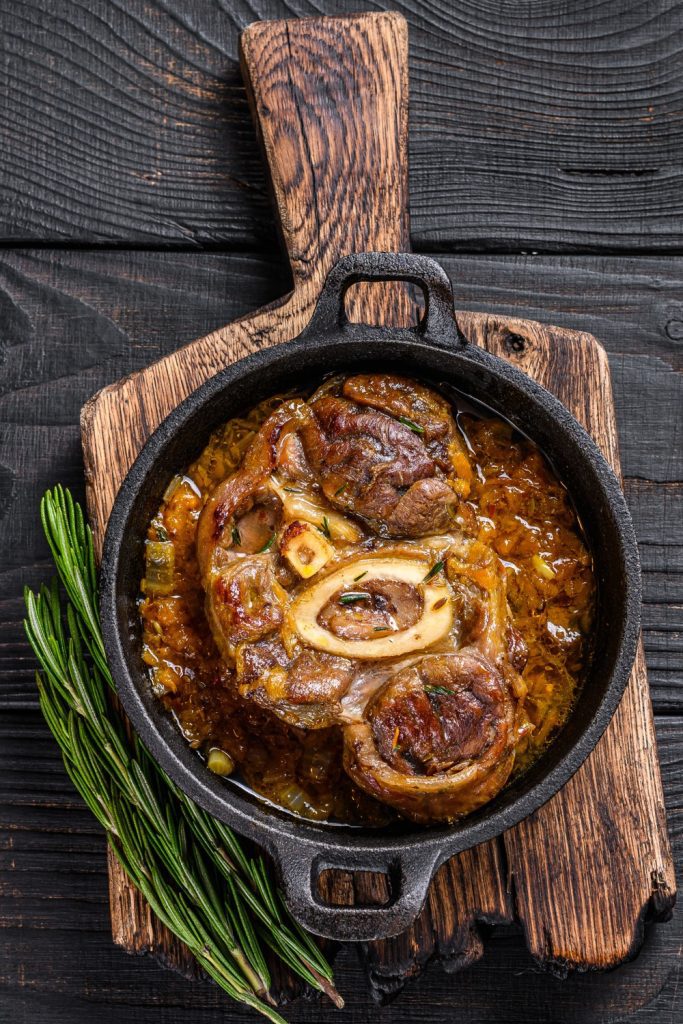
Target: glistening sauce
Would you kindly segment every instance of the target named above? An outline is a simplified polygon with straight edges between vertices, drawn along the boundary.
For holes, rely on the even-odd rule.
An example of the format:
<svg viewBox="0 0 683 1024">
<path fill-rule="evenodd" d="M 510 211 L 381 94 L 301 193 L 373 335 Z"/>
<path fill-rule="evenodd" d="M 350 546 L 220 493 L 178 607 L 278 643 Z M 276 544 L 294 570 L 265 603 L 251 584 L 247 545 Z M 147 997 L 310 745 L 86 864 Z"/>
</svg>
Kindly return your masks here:
<svg viewBox="0 0 683 1024">
<path fill-rule="evenodd" d="M 148 544 L 172 545 L 173 562 L 172 581 L 159 592 L 143 580 L 140 607 L 143 629 L 143 658 L 150 671 L 154 692 L 176 719 L 189 744 L 205 757 L 212 750 L 222 751 L 237 780 L 261 796 L 303 817 L 378 825 L 390 820 L 395 813 L 357 788 L 341 768 L 341 739 L 338 727 L 307 731 L 293 727 L 235 693 L 204 616 L 204 595 L 195 552 L 196 524 L 205 498 L 222 479 L 238 468 L 256 430 L 282 399 L 276 395 L 245 416 L 231 420 L 215 432 L 199 458 L 169 488 L 148 530 Z M 568 494 L 539 449 L 504 420 L 468 411 L 457 417 L 474 465 L 474 481 L 466 506 L 471 532 L 493 549 L 505 565 L 511 619 L 529 647 L 529 657 L 522 676 L 528 688 L 524 710 L 535 728 L 523 736 L 517 748 L 514 775 L 526 770 L 566 721 L 589 664 L 594 605 L 594 584 L 591 559 Z"/>
</svg>

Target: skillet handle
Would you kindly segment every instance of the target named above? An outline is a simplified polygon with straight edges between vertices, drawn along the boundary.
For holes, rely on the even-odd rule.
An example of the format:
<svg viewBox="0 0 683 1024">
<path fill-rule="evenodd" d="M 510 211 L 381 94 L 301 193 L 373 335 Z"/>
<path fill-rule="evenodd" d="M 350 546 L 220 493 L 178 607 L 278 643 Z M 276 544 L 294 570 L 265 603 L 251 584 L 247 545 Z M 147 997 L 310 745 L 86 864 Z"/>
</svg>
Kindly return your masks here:
<svg viewBox="0 0 683 1024">
<path fill-rule="evenodd" d="M 330 272 L 321 291 L 313 316 L 304 332 L 306 336 L 337 333 L 367 334 L 368 330 L 391 339 L 399 340 L 403 336 L 417 337 L 445 347 L 463 347 L 467 342 L 459 332 L 454 316 L 454 301 L 450 280 L 439 263 L 425 256 L 408 253 L 380 252 L 361 252 L 344 257 L 337 262 Z M 425 312 L 417 326 L 409 328 L 378 327 L 350 322 L 345 315 L 344 298 L 347 291 L 354 283 L 381 281 L 404 281 L 418 286 L 424 294 Z"/>
<path fill-rule="evenodd" d="M 422 909 L 439 857 L 439 850 L 399 851 L 393 859 L 386 852 L 374 851 L 318 852 L 313 848 L 298 845 L 292 849 L 276 854 L 287 906 L 298 922 L 306 929 L 320 936 L 339 941 L 372 941 L 397 935 L 410 926 Z M 327 904 L 319 897 L 317 885 L 320 873 L 327 869 L 389 872 L 392 894 L 388 904 L 375 906 L 343 906 Z"/>
</svg>

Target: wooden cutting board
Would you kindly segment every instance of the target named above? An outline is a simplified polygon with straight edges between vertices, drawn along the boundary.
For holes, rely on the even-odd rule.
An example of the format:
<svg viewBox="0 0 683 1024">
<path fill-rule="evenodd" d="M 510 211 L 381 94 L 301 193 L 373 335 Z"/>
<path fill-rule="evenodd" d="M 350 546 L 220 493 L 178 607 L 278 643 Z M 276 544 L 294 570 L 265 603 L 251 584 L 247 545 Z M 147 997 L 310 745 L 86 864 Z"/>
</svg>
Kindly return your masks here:
<svg viewBox="0 0 683 1024">
<path fill-rule="evenodd" d="M 407 27 L 402 16 L 386 13 L 253 24 L 241 37 L 243 67 L 270 172 L 281 231 L 292 269 L 294 291 L 282 300 L 198 340 L 147 368 L 98 392 L 83 409 L 82 428 L 89 511 L 99 550 L 112 503 L 123 477 L 150 433 L 181 400 L 225 365 L 257 349 L 296 337 L 307 323 L 327 272 L 338 258 L 355 250 L 408 250 L 407 125 L 408 110 Z M 366 946 L 364 953 L 373 982 L 385 993 L 396 988 L 435 955 L 464 967 L 483 953 L 477 922 L 521 922 L 531 955 L 556 970 L 610 968 L 633 956 L 642 942 L 644 921 L 669 917 L 674 900 L 674 884 L 645 666 L 641 649 L 621 706 L 594 752 L 565 788 L 539 811 L 500 838 L 453 858 L 435 876 L 426 906 L 414 926 L 401 936 Z M 464 336 L 514 363 L 556 394 L 593 435 L 618 473 L 619 459 L 608 363 L 601 345 L 591 335 L 480 313 L 456 314 Z M 130 952 L 154 951 L 168 963 L 191 971 L 189 955 L 160 925 L 110 857 L 110 899 L 114 940 Z M 406 324 L 413 314 L 411 298 L 399 285 L 362 285 L 350 295 L 349 316 L 366 322 Z M 331 902 L 368 901 L 382 896 L 384 878 L 335 872 L 326 880 Z M 284 975 L 277 982 L 284 995 L 297 987 Z"/>
</svg>

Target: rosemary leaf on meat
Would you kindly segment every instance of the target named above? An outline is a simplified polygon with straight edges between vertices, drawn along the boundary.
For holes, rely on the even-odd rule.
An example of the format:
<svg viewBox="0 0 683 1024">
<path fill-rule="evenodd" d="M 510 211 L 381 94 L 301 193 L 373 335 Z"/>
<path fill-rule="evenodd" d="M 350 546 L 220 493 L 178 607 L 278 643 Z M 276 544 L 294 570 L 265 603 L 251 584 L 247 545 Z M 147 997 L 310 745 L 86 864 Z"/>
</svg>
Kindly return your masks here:
<svg viewBox="0 0 683 1024">
<path fill-rule="evenodd" d="M 403 416 L 398 417 L 399 421 L 406 426 L 415 433 L 420 435 L 424 434 L 424 428 L 407 417 Z"/>
<path fill-rule="evenodd" d="M 239 530 L 237 526 L 233 524 L 231 531 L 231 539 L 233 544 L 237 546 L 241 545 L 241 536 Z"/>
<path fill-rule="evenodd" d="M 264 553 L 269 551 L 273 545 L 275 538 L 275 534 L 273 533 L 260 549 L 259 549 L 257 553 Z"/>
<path fill-rule="evenodd" d="M 424 691 L 429 695 L 433 694 L 437 695 L 452 696 L 452 692 L 447 688 L 443 686 L 437 685 L 424 685 Z"/>
<path fill-rule="evenodd" d="M 329 526 L 329 520 L 327 516 L 324 516 L 321 525 L 317 527 L 321 533 L 329 540 L 331 539 L 331 534 Z"/>
<path fill-rule="evenodd" d="M 360 601 L 370 599 L 371 595 L 369 592 L 347 592 L 339 597 L 339 602 L 344 605 L 348 605 Z"/>
<path fill-rule="evenodd" d="M 427 582 L 434 578 L 437 574 L 443 570 L 445 564 L 443 560 L 438 560 L 432 567 L 423 579 L 423 582 Z"/>
<path fill-rule="evenodd" d="M 61 750 L 65 768 L 74 785 L 107 834 L 109 844 L 131 882 L 139 889 L 159 919 L 191 950 L 201 967 L 227 994 L 278 1024 L 284 1024 L 269 993 L 270 976 L 264 951 L 266 946 L 311 986 L 327 994 L 339 1006 L 344 1004 L 335 987 L 331 968 L 317 946 L 290 917 L 261 856 L 247 856 L 234 833 L 184 796 L 148 753 L 136 735 L 128 732 L 120 711 L 112 704 L 113 680 L 107 664 L 100 625 L 98 587 L 92 537 L 81 508 L 68 491 L 58 486 L 44 495 L 40 508 L 42 524 L 66 598 L 65 602 L 57 578 L 36 593 L 25 589 L 25 632 L 39 662 L 37 681 L 41 710 Z"/>
</svg>

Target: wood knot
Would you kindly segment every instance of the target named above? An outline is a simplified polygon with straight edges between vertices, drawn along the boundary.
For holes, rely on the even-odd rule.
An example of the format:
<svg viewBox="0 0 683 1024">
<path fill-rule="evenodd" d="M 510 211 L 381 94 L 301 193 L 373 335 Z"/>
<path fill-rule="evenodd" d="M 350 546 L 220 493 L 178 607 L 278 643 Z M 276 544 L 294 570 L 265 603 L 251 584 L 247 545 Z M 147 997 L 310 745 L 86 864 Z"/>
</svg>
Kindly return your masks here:
<svg viewBox="0 0 683 1024">
<path fill-rule="evenodd" d="M 526 350 L 527 344 L 527 339 L 518 334 L 508 331 L 504 338 L 504 346 L 507 353 L 510 354 L 520 355 Z"/>
<path fill-rule="evenodd" d="M 665 324 L 665 333 L 670 340 L 677 341 L 683 340 L 683 319 L 673 318 Z"/>
</svg>

